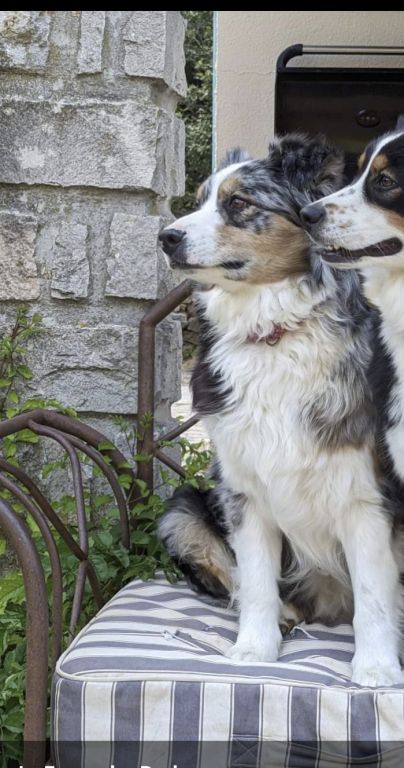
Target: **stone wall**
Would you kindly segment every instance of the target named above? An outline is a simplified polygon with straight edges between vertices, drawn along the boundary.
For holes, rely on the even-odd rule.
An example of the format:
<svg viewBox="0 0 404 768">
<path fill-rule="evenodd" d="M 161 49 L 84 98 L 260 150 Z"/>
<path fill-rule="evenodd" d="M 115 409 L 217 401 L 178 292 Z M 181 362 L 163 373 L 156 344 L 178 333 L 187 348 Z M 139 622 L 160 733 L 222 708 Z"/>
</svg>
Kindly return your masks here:
<svg viewBox="0 0 404 768">
<path fill-rule="evenodd" d="M 173 285 L 157 242 L 158 231 L 169 216 L 169 197 L 183 193 L 184 173 L 184 127 L 174 114 L 178 97 L 185 92 L 183 41 L 185 24 L 178 11 L 4 11 L 0 13 L 0 328 L 9 326 L 21 301 L 42 314 L 46 332 L 31 342 L 29 363 L 35 375 L 27 384 L 27 395 L 39 394 L 54 397 L 76 409 L 82 417 L 114 437 L 113 416 L 136 414 L 137 328 L 143 312 Z M 156 397 L 160 422 L 170 422 L 170 404 L 178 398 L 180 387 L 181 329 L 178 319 L 165 320 L 158 332 Z"/>
</svg>

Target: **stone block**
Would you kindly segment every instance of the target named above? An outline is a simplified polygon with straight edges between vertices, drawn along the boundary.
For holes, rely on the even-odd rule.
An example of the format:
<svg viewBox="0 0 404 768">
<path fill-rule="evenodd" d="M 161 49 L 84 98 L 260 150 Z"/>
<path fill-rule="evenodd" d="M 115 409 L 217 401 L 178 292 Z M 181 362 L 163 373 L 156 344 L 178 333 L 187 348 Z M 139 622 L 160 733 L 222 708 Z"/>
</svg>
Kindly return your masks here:
<svg viewBox="0 0 404 768">
<path fill-rule="evenodd" d="M 182 355 L 182 332 L 180 319 L 171 317 L 165 320 L 157 327 L 156 362 L 156 402 L 167 401 L 171 403 L 181 398 L 181 377 Z"/>
<path fill-rule="evenodd" d="M 123 34 L 125 50 L 124 67 L 127 75 L 162 80 L 181 96 L 186 93 L 185 62 L 183 46 L 185 30 L 185 22 L 179 11 L 133 11 L 124 29 Z"/>
<path fill-rule="evenodd" d="M 107 272 L 106 295 L 119 297 L 149 299 L 154 299 L 158 297 L 159 275 L 159 262 L 162 257 L 157 244 L 158 233 L 161 227 L 161 218 L 156 216 L 137 216 L 120 213 L 115 213 L 113 217 L 110 230 L 111 252 L 110 256 L 107 260 Z"/>
<path fill-rule="evenodd" d="M 174 115 L 165 112 L 161 114 L 160 123 L 160 141 L 158 145 L 158 151 L 160 154 L 160 162 L 157 164 L 160 169 L 161 178 L 159 182 L 163 188 L 167 190 L 167 194 L 171 196 L 180 196 L 184 194 L 185 190 L 185 126 L 183 121 Z"/>
<path fill-rule="evenodd" d="M 45 69 L 48 57 L 49 49 L 50 11 L 0 11 L 0 69 L 11 70 L 20 70 L 35 73 L 40 73 Z"/>
<path fill-rule="evenodd" d="M 186 28 L 186 23 L 180 11 L 166 11 L 166 23 L 167 27 L 166 38 L 166 56 L 165 81 L 175 92 L 184 97 L 187 91 L 187 82 L 185 72 L 185 60 L 184 43 Z"/>
<path fill-rule="evenodd" d="M 37 223 L 35 219 L 21 214 L 0 213 L 0 300 L 5 301 L 14 299 L 23 301 L 37 299 L 40 293 L 40 288 L 36 263 L 34 257 L 35 245 L 37 230 Z"/>
<path fill-rule="evenodd" d="M 96 100 L 77 102 L 39 102 L 4 100 L 0 103 L 0 182 L 73 186 L 85 186 L 118 189 L 149 189 L 159 194 L 171 194 L 169 174 L 165 165 L 168 161 L 165 156 L 172 158 L 172 130 L 177 121 L 171 115 L 144 98 L 134 101 L 104 101 Z"/>
<path fill-rule="evenodd" d="M 136 414 L 137 403 L 138 329 L 133 327 L 100 323 L 96 326 L 87 327 L 82 324 L 76 326 L 56 324 L 46 327 L 46 331 L 29 341 L 28 363 L 34 376 L 27 384 L 28 393 L 59 399 L 63 404 L 72 406 L 82 413 L 105 414 Z M 172 402 L 180 397 L 181 327 L 179 321 L 168 319 L 159 326 L 157 333 L 156 376 L 156 405 L 163 401 Z"/>
<path fill-rule="evenodd" d="M 90 272 L 86 249 L 86 245 L 88 230 L 87 226 L 80 224 L 69 224 L 65 223 L 55 232 L 53 255 L 51 270 L 52 274 L 51 283 L 51 296 L 60 299 L 80 299 L 88 296 Z"/>
<path fill-rule="evenodd" d="M 85 74 L 98 73 L 102 71 L 102 56 L 105 26 L 105 11 L 81 11 L 80 28 L 80 40 L 78 56 L 78 73 Z"/>
<path fill-rule="evenodd" d="M 45 333 L 30 340 L 29 364 L 34 375 L 28 385 L 31 391 L 59 399 L 63 404 L 72 406 L 80 412 L 107 413 L 113 414 L 136 412 L 137 329 L 114 325 L 105 325 L 101 323 L 96 327 L 64 326 L 55 324 L 46 329 Z"/>
</svg>

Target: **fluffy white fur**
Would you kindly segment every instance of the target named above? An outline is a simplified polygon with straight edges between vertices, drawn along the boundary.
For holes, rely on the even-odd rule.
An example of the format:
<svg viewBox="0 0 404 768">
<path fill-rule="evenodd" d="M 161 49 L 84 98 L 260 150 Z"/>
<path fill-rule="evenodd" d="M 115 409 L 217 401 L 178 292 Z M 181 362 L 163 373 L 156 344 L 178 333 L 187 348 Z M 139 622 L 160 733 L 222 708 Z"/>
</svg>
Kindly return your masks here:
<svg viewBox="0 0 404 768">
<path fill-rule="evenodd" d="M 404 482 L 404 319 L 403 308 L 404 286 L 404 250 L 400 262 L 392 267 L 364 268 L 364 289 L 367 296 L 381 312 L 382 318 L 382 325 L 381 330 L 384 341 L 393 358 L 398 380 L 393 392 L 389 410 L 391 419 L 394 425 L 386 429 L 386 440 L 390 454 L 393 460 L 395 469 L 400 478 Z M 391 260 L 395 257 L 386 257 Z"/>
</svg>

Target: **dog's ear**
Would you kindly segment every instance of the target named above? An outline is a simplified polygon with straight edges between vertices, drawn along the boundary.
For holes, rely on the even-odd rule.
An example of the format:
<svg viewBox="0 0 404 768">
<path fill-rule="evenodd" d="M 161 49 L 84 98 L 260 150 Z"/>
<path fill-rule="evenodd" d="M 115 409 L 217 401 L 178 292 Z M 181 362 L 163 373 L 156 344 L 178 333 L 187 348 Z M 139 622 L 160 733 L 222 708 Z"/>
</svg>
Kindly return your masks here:
<svg viewBox="0 0 404 768">
<path fill-rule="evenodd" d="M 244 150 L 238 147 L 235 147 L 227 152 L 223 159 L 220 162 L 217 168 L 217 172 L 232 164 L 243 162 L 247 161 L 251 159 L 248 153 Z"/>
<path fill-rule="evenodd" d="M 280 171 L 288 183 L 292 185 L 296 190 L 306 193 L 310 199 L 318 199 L 341 187 L 344 183 L 344 156 L 342 152 L 330 144 L 324 136 L 320 136 L 313 138 L 298 134 L 291 134 L 276 139 L 269 146 L 269 159 L 272 165 Z"/>
</svg>

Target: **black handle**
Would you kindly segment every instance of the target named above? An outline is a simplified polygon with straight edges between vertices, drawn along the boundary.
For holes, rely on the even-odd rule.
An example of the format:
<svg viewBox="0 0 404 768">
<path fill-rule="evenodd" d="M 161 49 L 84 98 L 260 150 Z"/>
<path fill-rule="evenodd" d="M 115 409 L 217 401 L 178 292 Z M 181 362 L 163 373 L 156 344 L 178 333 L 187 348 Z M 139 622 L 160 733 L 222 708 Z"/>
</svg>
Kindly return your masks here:
<svg viewBox="0 0 404 768">
<path fill-rule="evenodd" d="M 354 46 L 312 45 L 296 44 L 286 48 L 279 56 L 277 60 L 277 72 L 284 72 L 289 61 L 295 57 L 307 54 L 313 55 L 377 55 L 404 55 L 404 47 L 396 46 Z"/>
<path fill-rule="evenodd" d="M 288 47 L 282 51 L 277 60 L 277 64 L 276 66 L 277 72 L 283 72 L 286 68 L 287 63 L 293 58 L 303 55 L 303 44 L 295 44 Z"/>
</svg>

